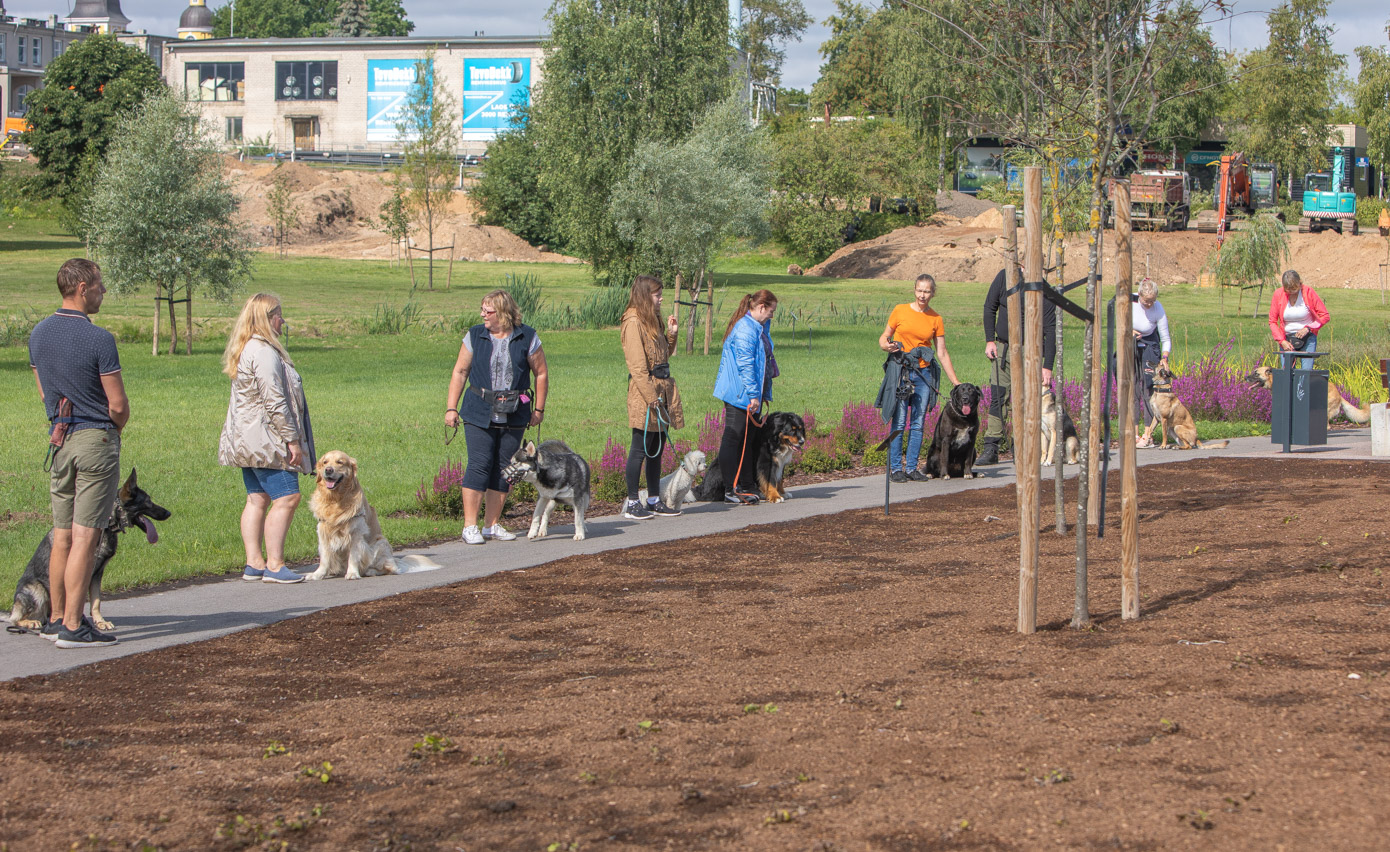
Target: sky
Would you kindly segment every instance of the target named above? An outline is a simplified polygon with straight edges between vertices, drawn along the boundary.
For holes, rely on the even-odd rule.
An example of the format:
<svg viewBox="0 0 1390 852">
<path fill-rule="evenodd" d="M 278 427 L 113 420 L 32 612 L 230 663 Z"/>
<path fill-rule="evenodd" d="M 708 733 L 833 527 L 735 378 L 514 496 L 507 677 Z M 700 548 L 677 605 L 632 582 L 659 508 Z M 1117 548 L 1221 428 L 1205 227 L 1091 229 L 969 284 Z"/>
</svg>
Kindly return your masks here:
<svg viewBox="0 0 1390 852">
<path fill-rule="evenodd" d="M 456 0 L 402 0 L 408 16 L 416 25 L 414 35 L 435 36 L 471 35 L 478 30 L 490 35 L 542 35 L 548 31 L 544 17 L 551 0 L 510 0 L 504 3 L 461 3 Z M 1335 50 L 1347 55 L 1352 75 L 1357 69 L 1353 49 L 1359 45 L 1390 46 L 1385 29 L 1390 16 L 1390 5 L 1383 0 L 1330 0 L 1329 21 L 1337 28 L 1333 38 Z M 814 22 L 799 43 L 788 44 L 782 84 L 788 87 L 809 89 L 818 76 L 821 59 L 818 50 L 830 33 L 822 22 L 836 10 L 833 0 L 802 0 Z M 1213 35 L 1222 49 L 1248 50 L 1262 47 L 1268 38 L 1263 16 L 1276 4 L 1273 0 L 1238 1 L 1232 4 L 1233 16 L 1212 22 Z M 175 35 L 178 17 L 186 6 L 181 0 L 121 0 L 122 11 L 132 20 L 131 29 Z M 62 17 L 70 12 L 73 0 L 1 0 L 10 16 L 42 18 L 55 13 Z M 209 7 L 223 6 L 223 0 L 208 0 Z M 859 0 L 869 6 L 878 5 L 872 0 Z M 476 13 L 470 7 L 484 9 Z"/>
</svg>

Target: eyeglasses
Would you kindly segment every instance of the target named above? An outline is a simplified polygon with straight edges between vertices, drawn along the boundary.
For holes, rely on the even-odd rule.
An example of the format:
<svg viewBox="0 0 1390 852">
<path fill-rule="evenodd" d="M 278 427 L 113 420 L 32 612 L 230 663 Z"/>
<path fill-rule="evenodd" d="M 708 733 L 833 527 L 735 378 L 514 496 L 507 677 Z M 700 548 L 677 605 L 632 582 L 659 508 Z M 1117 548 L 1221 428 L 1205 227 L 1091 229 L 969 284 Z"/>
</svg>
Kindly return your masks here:
<svg viewBox="0 0 1390 852">
<path fill-rule="evenodd" d="M 494 309 L 486 307 L 482 307 L 480 310 L 481 315 L 486 316 L 492 316 L 498 312 Z"/>
</svg>

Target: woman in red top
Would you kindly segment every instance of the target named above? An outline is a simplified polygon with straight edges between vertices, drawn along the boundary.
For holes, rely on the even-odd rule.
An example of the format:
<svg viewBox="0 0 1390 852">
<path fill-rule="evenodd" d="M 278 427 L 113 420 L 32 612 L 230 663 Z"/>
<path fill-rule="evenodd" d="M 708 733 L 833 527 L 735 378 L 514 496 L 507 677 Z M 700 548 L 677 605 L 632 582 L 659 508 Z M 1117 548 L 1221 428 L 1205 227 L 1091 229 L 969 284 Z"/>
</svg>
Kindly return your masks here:
<svg viewBox="0 0 1390 852">
<path fill-rule="evenodd" d="M 1330 316 L 1323 302 L 1311 287 L 1304 285 L 1299 274 L 1293 270 L 1287 270 L 1282 277 L 1282 287 L 1274 291 L 1269 314 L 1269 323 L 1273 340 L 1281 351 L 1316 352 L 1317 335 L 1321 328 L 1330 322 Z M 1313 359 L 1298 359 L 1302 362 L 1309 362 Z M 1311 364 L 1300 363 L 1300 368 Z"/>
</svg>

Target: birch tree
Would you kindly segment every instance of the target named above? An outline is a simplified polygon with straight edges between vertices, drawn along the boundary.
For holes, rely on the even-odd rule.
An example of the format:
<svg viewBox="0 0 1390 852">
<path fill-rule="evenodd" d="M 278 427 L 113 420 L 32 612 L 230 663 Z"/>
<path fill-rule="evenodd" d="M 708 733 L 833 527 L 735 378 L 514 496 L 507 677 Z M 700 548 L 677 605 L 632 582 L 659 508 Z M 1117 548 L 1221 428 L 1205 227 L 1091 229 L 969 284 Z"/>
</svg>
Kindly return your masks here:
<svg viewBox="0 0 1390 852">
<path fill-rule="evenodd" d="M 178 339 L 175 303 L 185 304 L 186 354 L 191 354 L 193 301 L 197 291 L 224 303 L 251 277 L 252 257 L 250 237 L 234 218 L 240 202 L 225 174 L 213 129 L 201 123 L 198 110 L 167 90 L 152 94 L 141 106 L 118 121 L 84 216 L 106 282 L 118 296 L 153 287 L 155 299 L 152 351 L 159 355 L 162 300 L 167 309 L 170 336 L 169 353 L 176 354 Z"/>
</svg>

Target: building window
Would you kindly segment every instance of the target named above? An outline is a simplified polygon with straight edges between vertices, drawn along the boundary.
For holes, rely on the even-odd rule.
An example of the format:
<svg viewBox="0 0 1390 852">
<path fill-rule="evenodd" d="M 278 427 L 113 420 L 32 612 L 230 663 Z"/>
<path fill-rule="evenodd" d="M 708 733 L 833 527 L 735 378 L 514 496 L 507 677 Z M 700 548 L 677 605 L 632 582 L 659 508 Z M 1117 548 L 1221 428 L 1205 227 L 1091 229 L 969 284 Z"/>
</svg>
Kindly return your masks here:
<svg viewBox="0 0 1390 852">
<path fill-rule="evenodd" d="M 337 61 L 319 62 L 308 62 L 277 62 L 275 66 L 276 70 L 276 83 L 275 94 L 276 100 L 337 100 Z"/>
<path fill-rule="evenodd" d="M 17 65 L 27 65 L 27 38 L 24 36 L 17 36 L 17 42 L 18 46 Z"/>
<path fill-rule="evenodd" d="M 0 64 L 6 63 L 6 37 L 4 33 L 0 33 Z"/>
<path fill-rule="evenodd" d="M 33 64 L 36 66 L 42 66 L 42 40 L 38 37 L 33 37 L 32 42 Z"/>
<path fill-rule="evenodd" d="M 63 43 L 56 37 L 54 37 L 52 43 L 52 49 L 51 56 L 55 59 L 63 54 Z"/>
<path fill-rule="evenodd" d="M 190 100 L 215 101 L 238 101 L 244 99 L 244 61 L 233 63 L 185 63 L 185 95 Z"/>
<path fill-rule="evenodd" d="M 243 117 L 226 117 L 226 142 L 240 142 L 243 138 Z"/>
</svg>

